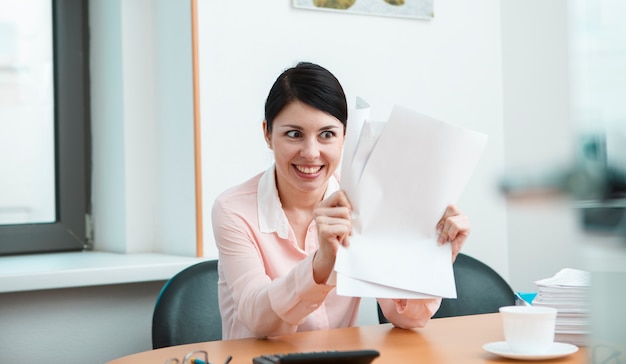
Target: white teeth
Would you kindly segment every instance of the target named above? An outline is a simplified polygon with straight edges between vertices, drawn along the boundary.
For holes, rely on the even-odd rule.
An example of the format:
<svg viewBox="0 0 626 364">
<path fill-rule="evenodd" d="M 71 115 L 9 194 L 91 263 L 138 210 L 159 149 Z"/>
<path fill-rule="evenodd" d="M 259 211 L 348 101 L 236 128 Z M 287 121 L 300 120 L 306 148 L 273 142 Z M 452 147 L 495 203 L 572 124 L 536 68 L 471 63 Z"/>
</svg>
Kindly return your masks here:
<svg viewBox="0 0 626 364">
<path fill-rule="evenodd" d="M 306 167 L 296 166 L 297 169 L 301 172 L 307 174 L 313 174 L 319 172 L 320 168 L 321 170 L 321 166 L 319 167 Z"/>
</svg>

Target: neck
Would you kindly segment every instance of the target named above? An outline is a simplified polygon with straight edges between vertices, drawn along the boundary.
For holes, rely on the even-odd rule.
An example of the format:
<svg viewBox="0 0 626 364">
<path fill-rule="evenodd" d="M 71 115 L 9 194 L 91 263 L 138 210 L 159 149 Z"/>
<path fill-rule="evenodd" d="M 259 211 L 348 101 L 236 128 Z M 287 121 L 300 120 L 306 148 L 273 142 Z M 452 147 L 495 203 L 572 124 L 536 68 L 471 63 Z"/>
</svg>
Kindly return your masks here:
<svg viewBox="0 0 626 364">
<path fill-rule="evenodd" d="M 277 178 L 276 183 L 279 197 L 284 210 L 308 210 L 312 212 L 319 204 L 323 199 L 328 183 L 325 184 L 322 188 L 312 191 L 302 191 L 294 189 L 291 186 L 281 183 Z"/>
</svg>

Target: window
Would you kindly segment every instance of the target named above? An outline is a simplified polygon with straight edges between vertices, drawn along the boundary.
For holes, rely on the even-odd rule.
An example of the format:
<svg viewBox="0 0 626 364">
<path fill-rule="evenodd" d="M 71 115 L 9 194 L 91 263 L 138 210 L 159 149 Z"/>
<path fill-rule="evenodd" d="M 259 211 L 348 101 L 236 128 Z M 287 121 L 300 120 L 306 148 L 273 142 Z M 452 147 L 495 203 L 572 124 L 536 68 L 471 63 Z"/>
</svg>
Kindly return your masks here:
<svg viewBox="0 0 626 364">
<path fill-rule="evenodd" d="M 86 217 L 89 210 L 90 182 L 90 138 L 88 16 L 87 0 L 53 0 L 51 8 L 52 75 L 53 83 L 52 91 L 53 99 L 52 107 L 48 108 L 52 115 L 49 122 L 53 123 L 50 146 L 39 151 L 44 157 L 48 156 L 49 164 L 53 165 L 53 175 L 49 180 L 43 179 L 44 186 L 32 187 L 28 193 L 35 194 L 47 189 L 51 191 L 50 196 L 42 198 L 52 201 L 51 212 L 32 220 L 7 219 L 0 223 L 0 254 L 5 255 L 12 254 L 80 250 L 84 249 L 88 242 L 87 238 Z M 0 18 L 0 39 L 11 40 L 10 36 L 14 33 Z M 25 5 L 21 0 L 0 0 L 0 8 L 6 9 Z M 14 70 L 0 65 L 0 77 L 9 75 Z M 7 168 L 2 171 L 2 178 L 9 178 L 12 174 L 11 168 Z M 19 157 L 19 153 L 2 149 L 2 154 Z M 5 119 L 0 122 L 8 123 L 17 121 Z M 23 14 L 32 16 L 32 11 Z M 0 200 L 0 211 L 4 207 Z M 3 51 L 0 47 L 0 58 Z M 37 99 L 38 103 L 45 102 Z M 31 162 L 27 160 L 20 163 Z"/>
</svg>

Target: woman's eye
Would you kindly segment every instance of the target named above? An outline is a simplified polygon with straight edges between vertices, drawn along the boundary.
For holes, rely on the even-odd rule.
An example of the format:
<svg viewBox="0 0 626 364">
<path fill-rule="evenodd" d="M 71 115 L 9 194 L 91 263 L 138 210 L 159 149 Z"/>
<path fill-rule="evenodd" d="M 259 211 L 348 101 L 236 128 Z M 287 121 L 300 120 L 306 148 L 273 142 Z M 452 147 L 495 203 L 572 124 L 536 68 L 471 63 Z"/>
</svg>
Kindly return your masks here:
<svg viewBox="0 0 626 364">
<path fill-rule="evenodd" d="M 287 136 L 291 138 L 297 138 L 301 136 L 301 132 L 297 130 L 291 130 L 286 133 Z"/>
<path fill-rule="evenodd" d="M 321 138 L 324 139 L 329 139 L 334 137 L 335 135 L 335 133 L 331 131 L 323 131 L 320 135 Z"/>
</svg>

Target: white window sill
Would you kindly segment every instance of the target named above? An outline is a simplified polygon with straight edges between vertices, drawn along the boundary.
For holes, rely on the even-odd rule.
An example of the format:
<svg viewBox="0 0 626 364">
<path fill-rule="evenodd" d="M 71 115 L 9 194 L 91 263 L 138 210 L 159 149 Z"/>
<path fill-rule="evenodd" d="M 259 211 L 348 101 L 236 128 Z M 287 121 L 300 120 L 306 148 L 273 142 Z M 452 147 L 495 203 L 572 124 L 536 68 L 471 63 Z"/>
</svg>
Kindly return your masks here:
<svg viewBox="0 0 626 364">
<path fill-rule="evenodd" d="M 121 254 L 89 251 L 91 252 L 76 252 L 0 257 L 0 293 L 78 287 L 166 280 L 185 268 L 206 259 L 153 253 Z"/>
</svg>

